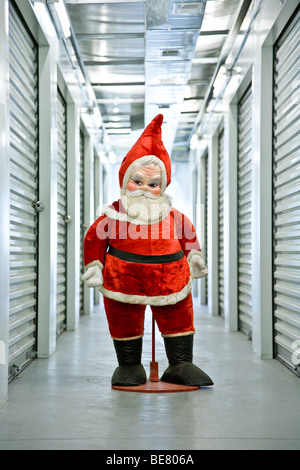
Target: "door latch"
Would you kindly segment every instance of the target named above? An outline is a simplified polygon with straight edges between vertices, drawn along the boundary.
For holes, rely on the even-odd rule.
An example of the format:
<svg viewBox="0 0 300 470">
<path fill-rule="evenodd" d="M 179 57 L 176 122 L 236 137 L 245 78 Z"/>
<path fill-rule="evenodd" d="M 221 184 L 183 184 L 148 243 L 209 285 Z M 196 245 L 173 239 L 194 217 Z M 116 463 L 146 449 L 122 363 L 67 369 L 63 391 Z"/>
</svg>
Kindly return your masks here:
<svg viewBox="0 0 300 470">
<path fill-rule="evenodd" d="M 40 201 L 34 201 L 33 200 L 32 205 L 36 213 L 42 212 L 45 208 L 43 203 Z"/>
</svg>

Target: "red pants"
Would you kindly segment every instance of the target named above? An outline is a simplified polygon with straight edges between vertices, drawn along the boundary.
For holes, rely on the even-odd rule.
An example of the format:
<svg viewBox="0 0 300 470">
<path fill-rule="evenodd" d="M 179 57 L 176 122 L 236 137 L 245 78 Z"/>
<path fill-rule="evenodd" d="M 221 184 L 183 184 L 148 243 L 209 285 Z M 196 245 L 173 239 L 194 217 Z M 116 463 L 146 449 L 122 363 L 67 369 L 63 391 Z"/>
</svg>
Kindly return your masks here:
<svg viewBox="0 0 300 470">
<path fill-rule="evenodd" d="M 146 306 L 135 304 L 129 304 L 123 303 L 104 297 L 104 304 L 108 322 L 110 333 L 113 339 L 130 339 L 140 337 L 144 334 L 144 322 Z M 188 334 L 193 334 L 195 330 L 193 323 L 194 319 L 192 295 L 190 294 L 183 300 L 174 305 L 158 307 L 150 306 L 159 329 L 163 336 L 176 336 Z"/>
</svg>

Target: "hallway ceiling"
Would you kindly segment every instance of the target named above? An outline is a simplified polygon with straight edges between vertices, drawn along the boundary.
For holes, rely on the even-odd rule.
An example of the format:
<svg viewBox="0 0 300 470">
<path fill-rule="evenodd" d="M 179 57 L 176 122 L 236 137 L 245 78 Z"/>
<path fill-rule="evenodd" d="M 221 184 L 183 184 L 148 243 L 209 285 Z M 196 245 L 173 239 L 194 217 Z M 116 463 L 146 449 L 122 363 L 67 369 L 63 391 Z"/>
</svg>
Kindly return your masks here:
<svg viewBox="0 0 300 470">
<path fill-rule="evenodd" d="M 94 91 L 104 124 L 117 158 L 121 159 L 138 137 L 145 126 L 159 113 L 164 114 L 163 140 L 174 161 L 185 161 L 188 155 L 190 140 L 195 128 L 195 121 L 199 122 L 205 98 L 211 87 L 211 82 L 222 62 L 221 57 L 226 41 L 234 28 L 238 14 L 246 6 L 247 11 L 251 2 L 236 0 L 149 0 L 145 1 L 133 0 L 65 0 L 81 58 Z"/>
</svg>

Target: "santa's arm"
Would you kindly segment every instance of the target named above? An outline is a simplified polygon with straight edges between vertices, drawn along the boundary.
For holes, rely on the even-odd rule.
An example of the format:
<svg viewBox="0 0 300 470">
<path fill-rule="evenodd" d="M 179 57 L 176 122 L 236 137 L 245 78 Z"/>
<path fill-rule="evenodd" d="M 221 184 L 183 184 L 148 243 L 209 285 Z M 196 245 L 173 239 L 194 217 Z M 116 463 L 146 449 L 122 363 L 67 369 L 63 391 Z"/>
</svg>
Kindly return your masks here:
<svg viewBox="0 0 300 470">
<path fill-rule="evenodd" d="M 197 279 L 204 277 L 208 275 L 208 271 L 204 260 L 202 254 L 199 241 L 198 240 L 195 229 L 193 225 L 189 219 L 184 214 L 177 213 L 176 227 L 177 235 L 181 244 L 182 249 L 189 263 L 193 277 Z"/>
<path fill-rule="evenodd" d="M 103 277 L 102 272 L 104 265 L 105 255 L 109 242 L 109 232 L 107 229 L 108 223 L 108 219 L 106 216 L 102 216 L 93 223 L 87 232 L 84 241 L 84 263 L 86 271 L 84 275 L 81 278 L 82 281 L 86 281 L 87 287 L 98 287 L 103 285 Z"/>
</svg>

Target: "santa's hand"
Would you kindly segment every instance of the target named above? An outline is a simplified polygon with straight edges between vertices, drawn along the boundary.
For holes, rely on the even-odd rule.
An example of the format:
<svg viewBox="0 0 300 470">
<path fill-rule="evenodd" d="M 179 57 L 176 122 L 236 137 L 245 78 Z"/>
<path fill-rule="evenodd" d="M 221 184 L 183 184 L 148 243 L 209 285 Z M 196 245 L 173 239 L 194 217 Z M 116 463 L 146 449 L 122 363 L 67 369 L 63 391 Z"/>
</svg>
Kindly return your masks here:
<svg viewBox="0 0 300 470">
<path fill-rule="evenodd" d="M 192 272 L 193 276 L 195 279 L 199 279 L 208 275 L 208 271 L 205 262 L 200 253 L 198 254 L 193 254 L 189 262 Z"/>
<path fill-rule="evenodd" d="M 94 266 L 88 268 L 85 274 L 82 275 L 81 278 L 82 281 L 86 281 L 86 285 L 91 288 L 94 287 L 99 287 L 103 285 L 103 277 L 102 270 L 98 265 L 94 265 Z"/>
</svg>

